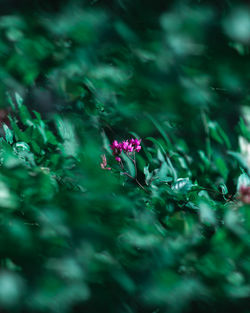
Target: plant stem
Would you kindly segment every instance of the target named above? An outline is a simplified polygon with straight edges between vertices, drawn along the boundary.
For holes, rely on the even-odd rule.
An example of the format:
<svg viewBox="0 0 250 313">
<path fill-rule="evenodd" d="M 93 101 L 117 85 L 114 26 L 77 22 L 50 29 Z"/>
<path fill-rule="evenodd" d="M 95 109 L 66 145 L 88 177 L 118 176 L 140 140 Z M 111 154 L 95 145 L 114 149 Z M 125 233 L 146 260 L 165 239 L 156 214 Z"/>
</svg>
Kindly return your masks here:
<svg viewBox="0 0 250 313">
<path fill-rule="evenodd" d="M 121 173 L 124 175 L 127 175 L 130 179 L 134 180 L 140 188 L 144 190 L 145 192 L 149 194 L 149 191 L 144 188 L 143 186 L 138 180 L 137 175 L 138 177 L 137 164 L 136 166 L 135 151 L 133 154 L 133 159 L 127 152 L 126 154 L 128 158 L 132 161 L 135 169 L 135 177 L 132 176 L 126 172 Z M 124 167 L 122 161 L 121 162 L 121 168 L 124 169 Z"/>
<path fill-rule="evenodd" d="M 149 191 L 145 189 L 141 183 L 137 180 L 137 177 L 135 180 L 140 187 L 141 188 L 147 193 L 149 194 Z"/>
<path fill-rule="evenodd" d="M 121 168 L 123 171 L 124 167 L 122 160 L 121 159 L 120 163 Z"/>
<path fill-rule="evenodd" d="M 138 179 L 132 176 L 126 172 L 123 172 L 122 175 L 126 175 L 127 176 L 131 179 L 135 181 L 139 187 L 145 191 L 145 192 L 149 194 L 149 191 L 144 188 L 142 184 L 138 181 Z"/>
</svg>

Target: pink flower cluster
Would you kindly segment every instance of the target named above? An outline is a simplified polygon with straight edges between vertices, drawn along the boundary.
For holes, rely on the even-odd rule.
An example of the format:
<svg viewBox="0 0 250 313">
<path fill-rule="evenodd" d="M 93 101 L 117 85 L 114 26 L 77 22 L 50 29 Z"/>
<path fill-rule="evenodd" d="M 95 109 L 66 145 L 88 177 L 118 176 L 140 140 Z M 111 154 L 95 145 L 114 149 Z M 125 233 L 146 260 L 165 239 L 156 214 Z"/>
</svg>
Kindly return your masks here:
<svg viewBox="0 0 250 313">
<path fill-rule="evenodd" d="M 140 146 L 141 140 L 135 139 L 131 139 L 129 140 L 122 141 L 120 144 L 117 140 L 114 140 L 112 144 L 110 146 L 113 152 L 113 154 L 115 157 L 116 161 L 121 162 L 121 159 L 119 155 L 124 151 L 125 153 L 129 153 L 135 151 L 135 152 L 139 152 L 141 149 L 141 144 Z"/>
<path fill-rule="evenodd" d="M 246 186 L 242 185 L 240 188 L 240 198 L 242 202 L 246 204 L 250 204 L 250 186 Z"/>
</svg>

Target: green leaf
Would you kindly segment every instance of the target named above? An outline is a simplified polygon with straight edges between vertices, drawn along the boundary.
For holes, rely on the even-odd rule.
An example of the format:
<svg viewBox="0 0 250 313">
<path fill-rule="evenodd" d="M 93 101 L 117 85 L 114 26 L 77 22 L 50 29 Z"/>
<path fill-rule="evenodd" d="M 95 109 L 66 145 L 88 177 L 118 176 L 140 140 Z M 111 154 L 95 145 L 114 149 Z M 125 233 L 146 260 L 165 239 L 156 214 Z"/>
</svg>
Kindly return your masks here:
<svg viewBox="0 0 250 313">
<path fill-rule="evenodd" d="M 212 208 L 207 202 L 201 201 L 199 203 L 199 213 L 201 222 L 208 225 L 215 225 L 216 223 L 216 218 L 215 213 Z"/>
<path fill-rule="evenodd" d="M 166 160 L 168 164 L 170 169 L 171 169 L 173 179 L 175 180 L 173 181 L 176 181 L 178 176 L 177 173 L 177 172 L 172 163 L 169 157 L 166 157 Z"/>
<path fill-rule="evenodd" d="M 205 155 L 204 151 L 200 150 L 198 152 L 200 157 L 204 164 L 207 169 L 210 165 L 210 161 L 206 155 Z"/>
<path fill-rule="evenodd" d="M 24 151 L 30 151 L 30 149 L 29 145 L 25 142 L 18 142 L 13 145 L 13 149 L 17 152 Z"/>
<path fill-rule="evenodd" d="M 241 166 L 250 174 L 250 169 L 245 159 L 242 155 L 241 153 L 232 151 L 228 151 L 227 153 L 235 159 L 236 159 Z"/>
<path fill-rule="evenodd" d="M 12 110 L 13 110 L 13 113 L 15 111 L 16 107 L 14 103 L 10 94 L 9 93 L 8 91 L 7 93 L 7 100 L 10 105 Z"/>
<path fill-rule="evenodd" d="M 248 175 L 245 173 L 244 173 L 240 175 L 237 182 L 237 191 L 239 191 L 241 186 L 250 186 L 250 179 L 249 175 Z"/>
<path fill-rule="evenodd" d="M 64 153 L 69 156 L 77 157 L 78 151 L 78 143 L 77 143 L 75 131 L 74 126 L 70 120 L 57 116 L 56 120 L 56 124 L 59 134 L 63 140 L 63 144 L 62 148 Z"/>
<path fill-rule="evenodd" d="M 32 118 L 26 106 L 24 105 L 19 104 L 19 114 L 21 121 L 24 125 L 32 126 L 33 124 Z"/>
<path fill-rule="evenodd" d="M 7 185 L 2 181 L 0 181 L 0 208 L 14 209 L 17 208 L 18 204 L 18 200 L 17 195 L 13 194 Z"/>
<path fill-rule="evenodd" d="M 149 165 L 148 165 L 144 167 L 144 172 L 146 184 L 149 185 L 150 182 L 153 176 L 153 173 L 150 173 L 149 170 Z"/>
<path fill-rule="evenodd" d="M 219 189 L 220 188 L 223 195 L 223 197 L 226 201 L 228 199 L 225 197 L 228 193 L 228 189 L 226 185 L 222 183 L 219 185 Z"/>
<path fill-rule="evenodd" d="M 19 93 L 15 92 L 15 99 L 18 107 L 20 110 L 20 108 L 23 104 L 23 100 L 21 96 L 20 97 Z"/>
<path fill-rule="evenodd" d="M 133 177 L 135 177 L 135 167 L 133 162 L 125 153 L 121 153 L 123 154 L 121 155 L 126 164 L 127 167 L 130 175 Z"/>
<path fill-rule="evenodd" d="M 224 195 L 228 194 L 228 189 L 226 185 L 224 184 L 220 184 L 219 187 L 219 189 L 220 187 L 223 194 Z"/>
<path fill-rule="evenodd" d="M 239 126 L 238 125 L 241 135 L 245 138 L 250 142 L 250 135 L 249 126 L 247 125 L 242 117 L 240 117 Z"/>
<path fill-rule="evenodd" d="M 155 138 L 151 137 L 146 137 L 145 140 L 148 140 L 152 142 L 160 149 L 164 156 L 166 153 L 166 151 L 162 144 L 157 140 Z"/>
<path fill-rule="evenodd" d="M 150 114 L 146 114 L 146 115 L 151 121 L 157 129 L 164 139 L 167 145 L 168 148 L 169 146 L 169 149 L 172 145 L 168 136 L 165 131 L 162 127 Z"/>
<path fill-rule="evenodd" d="M 176 192 L 181 194 L 185 194 L 191 189 L 193 185 L 191 181 L 190 182 L 189 178 L 181 178 L 177 179 L 175 183 L 171 186 L 172 190 Z"/>
<path fill-rule="evenodd" d="M 221 144 L 225 143 L 227 148 L 229 149 L 231 148 L 231 144 L 228 137 L 221 127 L 220 127 L 218 123 L 210 121 L 209 120 L 208 125 L 210 132 L 212 138 Z"/>
<path fill-rule="evenodd" d="M 26 133 L 21 130 L 18 125 L 16 120 L 15 120 L 11 118 L 10 117 L 11 128 L 13 129 L 13 133 L 16 140 L 19 141 L 29 142 L 30 140 L 30 139 L 26 134 Z"/>
<path fill-rule="evenodd" d="M 228 175 L 229 171 L 227 167 L 227 165 L 223 158 L 219 157 L 218 157 L 216 158 L 215 159 L 215 163 L 217 167 L 218 170 L 225 180 L 226 180 Z"/>
<path fill-rule="evenodd" d="M 10 129 L 5 123 L 3 123 L 3 127 L 5 134 L 5 138 L 8 143 L 11 144 L 13 143 L 13 131 L 11 130 Z"/>
</svg>

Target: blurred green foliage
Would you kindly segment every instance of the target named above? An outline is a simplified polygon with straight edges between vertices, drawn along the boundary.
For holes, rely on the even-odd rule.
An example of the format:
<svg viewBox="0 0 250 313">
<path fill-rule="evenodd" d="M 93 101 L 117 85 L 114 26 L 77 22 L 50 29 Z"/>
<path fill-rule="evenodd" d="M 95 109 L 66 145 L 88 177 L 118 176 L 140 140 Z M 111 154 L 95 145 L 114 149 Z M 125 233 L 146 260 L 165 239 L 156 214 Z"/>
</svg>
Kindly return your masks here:
<svg viewBox="0 0 250 313">
<path fill-rule="evenodd" d="M 250 39 L 250 8 L 247 1 L 215 1 L 195 0 L 174 1 L 122 0 L 62 1 L 0 0 L 0 94 L 1 112 L 9 112 L 9 122 L 0 114 L 2 122 L 0 145 L 0 312 L 46 312 L 173 313 L 250 312 L 250 205 L 241 201 L 240 187 L 250 185 L 249 51 Z M 115 139 L 120 141 L 132 137 L 142 138 L 142 149 L 137 156 L 138 180 L 144 189 L 121 173 L 108 145 Z M 111 171 L 100 169 L 101 156 L 105 152 Z M 128 171 L 134 176 L 133 169 L 127 158 Z"/>
</svg>

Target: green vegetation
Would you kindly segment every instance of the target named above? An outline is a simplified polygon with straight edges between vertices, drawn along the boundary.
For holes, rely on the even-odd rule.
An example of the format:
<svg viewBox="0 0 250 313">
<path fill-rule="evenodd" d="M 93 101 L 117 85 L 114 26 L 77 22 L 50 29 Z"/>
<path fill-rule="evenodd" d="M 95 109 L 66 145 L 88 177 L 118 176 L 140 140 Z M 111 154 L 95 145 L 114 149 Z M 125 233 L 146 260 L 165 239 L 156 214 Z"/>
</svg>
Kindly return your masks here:
<svg viewBox="0 0 250 313">
<path fill-rule="evenodd" d="M 0 3 L 0 117 L 1 121 L 0 158 L 0 311 L 4 313 L 81 313 L 185 313 L 250 312 L 250 144 L 249 81 L 250 8 L 246 1 L 165 1 L 114 0 L 70 1 L 2 1 Z M 114 141 L 123 142 L 134 138 L 142 140 L 133 142 L 133 151 L 129 152 L 128 143 L 119 147 Z"/>
</svg>

